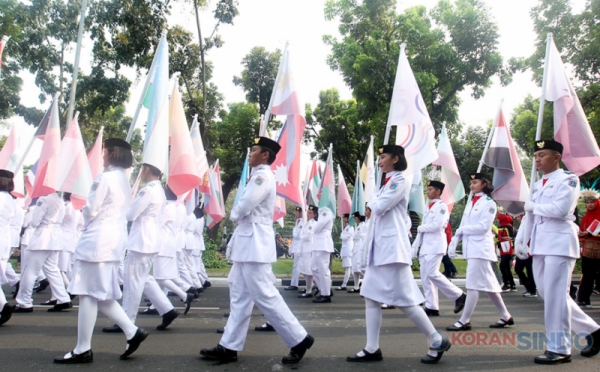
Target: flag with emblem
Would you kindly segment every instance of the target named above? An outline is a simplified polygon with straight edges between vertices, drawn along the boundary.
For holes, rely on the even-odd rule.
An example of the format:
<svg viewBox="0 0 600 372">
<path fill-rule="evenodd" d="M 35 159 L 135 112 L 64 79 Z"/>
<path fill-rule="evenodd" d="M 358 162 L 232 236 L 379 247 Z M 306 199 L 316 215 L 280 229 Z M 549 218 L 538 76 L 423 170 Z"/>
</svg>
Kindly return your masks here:
<svg viewBox="0 0 600 372">
<path fill-rule="evenodd" d="M 179 88 L 177 79 L 176 79 L 171 97 L 170 112 L 170 141 L 169 164 L 168 184 L 175 195 L 183 195 L 197 186 L 201 183 L 201 175 L 187 122 Z"/>
<path fill-rule="evenodd" d="M 211 195 L 210 199 L 205 206 L 206 215 L 206 220 L 208 228 L 211 228 L 222 220 L 225 215 L 225 211 L 224 202 L 222 196 L 222 188 L 220 176 L 219 160 L 217 160 L 213 169 L 209 171 L 209 176 L 211 191 Z"/>
<path fill-rule="evenodd" d="M 249 159 L 247 155 L 244 162 L 244 163 L 237 190 L 233 205 L 234 208 L 238 203 L 241 198 L 246 187 L 249 175 L 249 165 L 248 161 Z"/>
<path fill-rule="evenodd" d="M 492 195 L 495 201 L 500 205 L 510 214 L 515 215 L 524 213 L 524 204 L 529 198 L 529 188 L 509 129 L 502 111 L 500 109 L 492 135 L 492 138 L 483 163 L 490 167 L 494 168 L 493 181 L 492 181 L 494 188 Z"/>
<path fill-rule="evenodd" d="M 31 195 L 31 199 L 48 195 L 57 191 L 56 188 L 48 185 L 56 185 L 56 179 L 58 171 L 56 162 L 49 161 L 56 156 L 60 150 L 61 144 L 60 124 L 59 119 L 58 102 L 55 98 L 51 107 L 47 114 L 47 122 L 44 124 L 46 128 L 43 138 L 44 141 L 38 163 L 36 175 Z"/>
<path fill-rule="evenodd" d="M 103 163 L 103 132 L 104 126 L 102 126 L 99 131 L 95 142 L 92 148 L 88 154 L 88 159 L 93 180 L 98 176 L 98 175 L 102 173 L 104 168 Z"/>
<path fill-rule="evenodd" d="M 330 145 L 328 156 L 323 175 L 323 178 L 318 192 L 319 206 L 320 210 L 325 208 L 329 209 L 332 213 L 336 214 L 336 206 L 335 183 L 334 170 L 333 172 L 332 146 Z"/>
<path fill-rule="evenodd" d="M 465 197 L 465 191 L 463 183 L 461 179 L 450 141 L 448 137 L 445 125 L 444 125 L 438 139 L 438 144 L 437 146 L 438 158 L 432 163 L 436 166 L 441 166 L 441 182 L 447 186 L 445 186 L 440 199 L 448 206 L 449 213 L 451 213 L 454 203 Z"/>
<path fill-rule="evenodd" d="M 567 75 L 559 53 L 553 40 L 550 41 L 548 64 L 545 68 L 547 73 L 546 89 L 544 93 L 545 99 L 554 102 L 553 108 L 554 114 L 554 132 L 555 140 L 561 143 L 564 147 L 562 156 L 562 160 L 568 169 L 579 177 L 600 165 L 600 149 L 575 91 Z"/>
<path fill-rule="evenodd" d="M 377 173 L 374 154 L 374 136 L 371 136 L 369 146 L 366 153 L 360 172 L 360 178 L 365 186 L 364 194 L 364 198 L 365 202 L 368 202 L 370 198 L 377 190 L 376 184 L 377 180 L 376 175 Z"/>
<path fill-rule="evenodd" d="M 87 196 L 93 184 L 93 179 L 88 159 L 78 121 L 78 112 L 76 112 L 74 117 L 66 132 L 61 144 L 60 151 L 49 162 L 51 168 L 55 166 L 57 174 L 56 178 L 49 178 L 46 184 L 56 190 L 71 193 L 71 200 L 73 208 L 80 211 L 85 205 Z"/>
<path fill-rule="evenodd" d="M 364 187 L 360 177 L 360 161 L 357 161 L 357 169 L 352 200 L 351 214 L 354 214 L 355 212 L 359 212 L 361 216 L 365 216 L 365 210 Z M 356 225 L 354 218 L 350 218 L 349 222 L 352 227 Z"/>
<path fill-rule="evenodd" d="M 190 133 L 195 154 L 197 163 L 199 168 L 199 172 L 201 179 L 200 184 L 198 188 L 199 192 L 205 194 L 210 195 L 211 192 L 209 179 L 208 174 L 209 170 L 209 166 L 205 150 L 203 144 L 202 139 L 199 128 L 198 116 L 197 113 L 194 117 L 192 125 L 190 129 Z"/>
<path fill-rule="evenodd" d="M 307 182 L 307 186 L 306 193 L 305 197 L 308 205 L 313 205 L 318 206 L 319 201 L 318 194 L 321 182 L 321 180 L 317 162 L 316 158 L 312 163 L 312 164 Z"/>
<path fill-rule="evenodd" d="M 352 200 L 349 193 L 347 186 L 340 168 L 338 163 L 338 216 L 342 218 L 344 214 L 350 214 L 352 207 Z"/>
</svg>

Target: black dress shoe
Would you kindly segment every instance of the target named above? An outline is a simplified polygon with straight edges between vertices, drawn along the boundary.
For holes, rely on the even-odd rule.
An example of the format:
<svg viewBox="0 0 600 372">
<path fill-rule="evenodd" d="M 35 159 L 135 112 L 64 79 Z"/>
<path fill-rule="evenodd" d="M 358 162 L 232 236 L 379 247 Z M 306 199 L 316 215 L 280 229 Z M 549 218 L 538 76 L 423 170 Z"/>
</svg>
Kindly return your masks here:
<svg viewBox="0 0 600 372">
<path fill-rule="evenodd" d="M 207 281 L 204 282 L 203 287 L 204 288 L 208 288 L 212 286 L 211 282 L 207 280 Z"/>
<path fill-rule="evenodd" d="M 331 297 L 329 296 L 319 296 L 311 301 L 314 303 L 331 303 Z"/>
<path fill-rule="evenodd" d="M 2 325 L 8 321 L 12 317 L 12 313 L 13 313 L 15 309 L 15 305 L 13 305 L 6 303 L 0 312 L 0 325 Z"/>
<path fill-rule="evenodd" d="M 71 357 L 65 359 L 65 356 L 55 357 L 54 359 L 54 363 L 61 364 L 76 364 L 93 363 L 93 353 L 91 349 L 80 354 L 75 354 L 72 350 L 70 353 Z"/>
<path fill-rule="evenodd" d="M 43 302 L 38 305 L 47 306 L 53 306 L 57 304 L 57 300 L 50 300 Z"/>
<path fill-rule="evenodd" d="M 360 289 L 358 289 L 352 288 L 347 291 L 349 293 L 360 293 Z"/>
<path fill-rule="evenodd" d="M 265 325 L 255 327 L 255 331 L 262 332 L 275 332 L 275 328 L 270 324 L 268 323 L 263 324 Z"/>
<path fill-rule="evenodd" d="M 22 307 L 16 306 L 16 307 L 13 312 L 14 313 L 29 313 L 33 312 L 33 307 Z"/>
<path fill-rule="evenodd" d="M 314 343 L 314 339 L 311 335 L 307 335 L 304 340 L 297 345 L 291 348 L 290 353 L 282 358 L 282 364 L 294 364 L 300 362 L 308 349 L 310 349 Z"/>
<path fill-rule="evenodd" d="M 237 351 L 228 349 L 224 347 L 219 344 L 215 347 L 210 349 L 201 349 L 200 354 L 204 357 L 208 359 L 217 360 L 224 362 L 232 362 L 237 361 Z"/>
<path fill-rule="evenodd" d="M 70 301 L 68 302 L 54 305 L 54 307 L 48 309 L 47 311 L 50 312 L 60 312 L 63 310 L 65 310 L 73 307 L 72 301 L 71 303 Z"/>
<path fill-rule="evenodd" d="M 588 338 L 588 346 L 582 350 L 581 349 L 580 355 L 584 357 L 591 357 L 597 355 L 600 351 L 600 329 L 599 329 L 589 335 Z"/>
<path fill-rule="evenodd" d="M 497 323 L 496 323 L 489 326 L 489 328 L 503 328 L 507 326 L 511 326 L 514 325 L 514 321 L 512 317 L 511 317 L 507 320 L 500 319 Z"/>
<path fill-rule="evenodd" d="M 464 293 L 455 301 L 455 305 L 454 312 L 456 314 L 463 310 L 464 307 L 466 302 L 466 294 Z"/>
<path fill-rule="evenodd" d="M 39 293 L 43 291 L 49 286 L 49 282 L 47 279 L 43 279 L 43 280 L 39 282 L 39 286 L 36 290 L 36 291 L 34 292 Z"/>
<path fill-rule="evenodd" d="M 451 345 L 451 343 L 447 336 L 444 334 L 440 334 L 442 338 L 442 339 L 439 343 L 435 343 L 430 346 L 429 349 L 432 350 L 440 352 L 444 352 L 450 349 Z"/>
<path fill-rule="evenodd" d="M 225 318 L 229 318 L 230 314 L 231 313 L 224 313 L 223 317 Z"/>
<path fill-rule="evenodd" d="M 534 362 L 540 364 L 552 364 L 571 363 L 571 355 L 560 354 L 549 351 L 544 351 L 546 352 L 542 355 L 535 357 Z"/>
<path fill-rule="evenodd" d="M 224 328 L 218 328 L 216 331 L 217 334 L 223 334 L 224 332 Z"/>
<path fill-rule="evenodd" d="M 299 295 L 298 294 L 298 298 L 312 298 L 313 296 L 312 294 L 308 293 L 303 293 Z"/>
<path fill-rule="evenodd" d="M 112 326 L 103 327 L 102 332 L 107 333 L 123 333 L 123 330 L 116 324 L 115 324 Z"/>
<path fill-rule="evenodd" d="M 204 292 L 205 288 L 203 287 L 198 287 L 200 288 L 196 288 L 196 291 L 198 295 L 203 292 Z"/>
<path fill-rule="evenodd" d="M 438 316 L 440 315 L 439 310 L 437 310 L 425 308 L 424 310 L 426 314 L 426 315 L 431 316 Z"/>
<path fill-rule="evenodd" d="M 338 291 L 342 291 L 347 289 L 347 287 L 345 286 L 342 287 L 342 286 L 338 287 L 334 290 Z"/>
<path fill-rule="evenodd" d="M 149 334 L 149 333 L 142 328 L 138 328 L 135 334 L 131 339 L 127 341 L 128 346 L 126 350 L 120 357 L 120 359 L 125 359 L 135 352 L 139 347 L 140 344 L 146 339 Z"/>
<path fill-rule="evenodd" d="M 173 320 L 177 318 L 180 314 L 177 310 L 173 309 L 163 315 L 162 318 L 162 323 L 155 328 L 158 330 L 166 330 L 166 329 L 173 321 Z"/>
<path fill-rule="evenodd" d="M 142 311 L 139 311 L 138 314 L 143 315 L 159 315 L 158 310 L 156 309 L 148 308 Z M 193 295 L 192 296 L 193 298 Z"/>
<path fill-rule="evenodd" d="M 421 363 L 428 364 L 434 364 L 438 363 L 442 356 L 444 352 L 438 352 L 438 355 L 435 357 L 433 357 L 427 354 L 427 355 L 420 360 Z"/>
<path fill-rule="evenodd" d="M 382 353 L 380 349 L 379 349 L 374 352 L 375 353 L 370 353 L 365 350 L 363 350 L 364 356 L 353 355 L 346 358 L 346 361 L 351 362 L 367 362 L 382 361 L 383 359 Z"/>
<path fill-rule="evenodd" d="M 298 287 L 296 286 L 289 286 L 283 289 L 287 291 L 298 290 Z"/>
<path fill-rule="evenodd" d="M 301 290 L 298 290 L 299 293 L 304 294 L 306 293 L 306 288 L 305 288 Z"/>
<path fill-rule="evenodd" d="M 460 324 L 459 328 L 454 325 L 447 327 L 447 331 L 464 331 L 471 330 L 472 327 L 470 322 L 465 323 L 467 324 L 462 324 L 460 321 L 456 322 Z"/>
<path fill-rule="evenodd" d="M 186 315 L 189 311 L 191 307 L 194 297 L 194 295 L 188 293 L 187 296 L 185 303 L 186 306 L 185 307 L 184 315 Z"/>
</svg>

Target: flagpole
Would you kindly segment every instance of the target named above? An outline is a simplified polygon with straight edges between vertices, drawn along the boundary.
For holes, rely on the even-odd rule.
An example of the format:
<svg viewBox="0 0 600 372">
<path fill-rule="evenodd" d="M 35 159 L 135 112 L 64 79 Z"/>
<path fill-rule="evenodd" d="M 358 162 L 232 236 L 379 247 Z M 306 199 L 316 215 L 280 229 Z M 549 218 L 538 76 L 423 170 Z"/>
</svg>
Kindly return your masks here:
<svg viewBox="0 0 600 372">
<path fill-rule="evenodd" d="M 71 88 L 66 127 L 68 129 L 71 124 L 73 117 L 73 113 L 75 101 L 78 73 L 83 32 L 84 28 L 87 5 L 87 0 L 83 0 L 82 2 L 77 41 L 73 71 L 73 75 Z"/>
<path fill-rule="evenodd" d="M 151 78 L 153 75 L 156 68 L 156 51 L 151 66 L 148 72 L 145 84 L 133 118 L 125 141 L 131 141 L 135 127 L 136 122 L 143 104 L 150 82 Z M 164 36 L 166 39 L 167 30 L 163 30 L 161 35 L 161 39 L 159 42 L 159 46 Z M 158 45 L 157 48 L 158 51 Z"/>
<path fill-rule="evenodd" d="M 271 110 L 275 94 L 280 81 L 282 72 L 283 62 L 286 57 L 287 50 L 289 45 L 289 41 L 286 42 L 282 56 L 280 60 L 278 71 L 272 92 L 272 93 L 268 107 L 264 114 L 264 124 L 261 129 L 260 136 L 264 136 L 266 132 L 271 115 Z"/>
</svg>

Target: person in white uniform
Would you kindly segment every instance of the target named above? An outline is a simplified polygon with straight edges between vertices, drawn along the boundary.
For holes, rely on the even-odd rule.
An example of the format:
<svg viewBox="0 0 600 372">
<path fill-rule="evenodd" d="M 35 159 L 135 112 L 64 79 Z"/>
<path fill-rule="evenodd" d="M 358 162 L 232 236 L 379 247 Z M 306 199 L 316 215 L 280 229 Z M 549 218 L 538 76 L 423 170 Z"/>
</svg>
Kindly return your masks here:
<svg viewBox="0 0 600 372">
<path fill-rule="evenodd" d="M 8 260 L 10 258 L 11 228 L 10 224 L 15 212 L 14 203 L 10 192 L 14 191 L 13 173 L 7 170 L 0 170 L 0 325 L 9 321 L 15 308 L 15 306 L 8 303 L 1 287 L 1 285 L 8 283 L 5 273 Z"/>
<path fill-rule="evenodd" d="M 368 228 L 367 219 L 370 215 L 370 209 L 365 206 L 365 212 L 366 216 L 362 216 L 359 212 L 354 212 L 353 217 L 356 223 L 356 227 L 352 236 L 353 242 L 352 268 L 354 283 L 354 287 L 346 291 L 349 293 L 360 293 L 360 281 L 364 274 L 362 271 L 360 262 L 362 258 L 363 250 L 363 244 Z"/>
<path fill-rule="evenodd" d="M 98 311 L 100 311 L 116 323 L 124 332 L 127 339 L 127 346 L 120 358 L 125 359 L 137 350 L 140 345 L 148 336 L 148 332 L 134 325 L 117 301 L 122 295 L 118 282 L 119 266 L 123 256 L 127 237 L 126 223 L 126 215 L 131 199 L 131 189 L 125 169 L 130 168 L 134 159 L 129 143 L 121 139 L 111 138 L 104 141 L 103 164 L 107 171 L 97 176 L 82 210 L 84 221 L 84 228 L 75 251 L 75 261 L 72 280 L 69 287 L 69 292 L 79 296 L 78 339 L 76 347 L 65 355 L 54 359 L 54 363 L 65 364 L 92 363 L 93 359 L 91 342 Z"/>
<path fill-rule="evenodd" d="M 66 290 L 58 265 L 59 255 L 63 248 L 63 236 L 61 226 L 64 216 L 64 203 L 56 192 L 39 198 L 33 214 L 31 224 L 35 229 L 30 239 L 28 247 L 27 262 L 23 270 L 19 292 L 16 297 L 18 305 L 14 312 L 19 313 L 33 313 L 33 306 L 32 293 L 35 280 L 38 276 L 39 271 L 42 270 L 50 284 L 53 296 L 58 302 L 47 311 L 56 312 L 72 308 L 71 299 Z"/>
<path fill-rule="evenodd" d="M 131 321 L 135 323 L 143 292 L 148 297 L 163 319 L 162 325 L 157 326 L 157 330 L 165 330 L 179 314 L 150 274 L 154 259 L 158 253 L 160 248 L 159 234 L 160 230 L 157 219 L 162 212 L 166 202 L 166 197 L 160 182 L 161 171 L 153 165 L 143 163 L 141 171 L 141 179 L 148 184 L 138 192 L 134 201 L 129 208 L 126 215 L 127 220 L 132 222 L 130 233 L 127 240 L 127 256 L 124 263 L 124 278 L 122 306 Z M 115 325 L 103 328 L 103 332 L 113 333 L 123 331 L 116 323 Z"/>
<path fill-rule="evenodd" d="M 343 221 L 344 227 L 340 237 L 342 244 L 341 249 L 342 267 L 344 268 L 345 272 L 344 278 L 341 286 L 335 289 L 338 290 L 345 290 L 352 271 L 352 258 L 354 246 L 353 236 L 354 234 L 354 228 L 349 223 L 350 214 L 343 214 Z"/>
<path fill-rule="evenodd" d="M 448 249 L 449 258 L 456 258 L 456 246 L 462 239 L 463 255 L 467 260 L 466 284 L 467 296 L 463 313 L 459 321 L 446 329 L 450 331 L 462 331 L 471 329 L 471 318 L 479 298 L 479 292 L 485 292 L 500 314 L 500 320 L 488 327 L 493 328 L 501 328 L 514 325 L 514 320 L 504 304 L 501 294 L 502 290 L 493 269 L 492 263 L 497 261 L 496 249 L 492 227 L 497 211 L 497 205 L 490 195 L 493 189 L 490 179 L 482 173 L 470 174 L 470 189 L 473 195 L 472 199 L 466 206 L 460 226 L 456 231 Z"/>
<path fill-rule="evenodd" d="M 277 260 L 274 234 L 272 226 L 276 194 L 276 184 L 274 175 L 270 167 L 281 147 L 274 141 L 265 137 L 257 137 L 248 156 L 248 163 L 253 169 L 252 175 L 237 205 L 231 210 L 230 219 L 238 223 L 229 246 L 229 258 L 233 263 L 228 279 L 230 290 L 230 314 L 220 343 L 212 349 L 201 349 L 200 354 L 206 358 L 224 361 L 237 361 L 237 352 L 243 349 L 254 304 L 256 305 L 291 350 L 281 361 L 285 364 L 299 363 L 314 341 L 294 316 L 274 285 L 271 264 Z"/>
<path fill-rule="evenodd" d="M 202 207 L 198 206 L 194 211 L 194 215 L 197 217 L 194 225 L 194 238 L 196 241 L 196 246 L 192 253 L 192 259 L 195 272 L 199 279 L 203 289 L 211 287 L 211 286 L 202 258 L 203 253 L 205 250 L 204 236 L 203 235 L 205 224 L 204 211 Z"/>
<path fill-rule="evenodd" d="M 299 298 L 313 298 L 313 273 L 311 267 L 311 258 L 313 246 L 313 240 L 315 228 L 318 218 L 318 207 L 309 204 L 307 212 L 307 220 L 300 233 L 301 246 L 300 249 L 300 265 L 299 269 L 305 278 L 305 289 L 301 291 Z"/>
<path fill-rule="evenodd" d="M 300 275 L 301 249 L 301 239 L 300 235 L 304 224 L 301 207 L 296 207 L 295 214 L 296 218 L 296 222 L 294 228 L 292 232 L 292 244 L 290 248 L 290 253 L 293 254 L 294 259 L 290 285 L 283 290 L 298 290 L 299 279 Z"/>
<path fill-rule="evenodd" d="M 319 290 L 319 295 L 311 301 L 314 303 L 330 303 L 332 294 L 331 287 L 331 274 L 330 267 L 331 255 L 334 251 L 332 235 L 332 231 L 335 214 L 328 208 L 320 208 L 318 219 L 313 228 L 314 232 L 311 256 L 311 269 L 315 283 Z"/>
<path fill-rule="evenodd" d="M 419 258 L 422 285 L 426 300 L 425 312 L 429 316 L 439 316 L 439 304 L 438 289 L 449 299 L 455 303 L 454 314 L 459 313 L 464 307 L 467 295 L 440 273 L 440 264 L 447 251 L 448 244 L 445 230 L 449 220 L 448 206 L 440 198 L 446 185 L 440 181 L 430 180 L 427 187 L 427 195 L 430 202 L 427 211 L 423 217 L 423 222 L 417 229 L 418 234 L 413 244 L 413 259 Z"/>
<path fill-rule="evenodd" d="M 194 263 L 193 254 L 194 250 L 198 249 L 199 242 L 195 234 L 197 226 L 197 218 L 195 214 L 191 213 L 186 218 L 184 222 L 185 234 L 185 247 L 183 251 L 183 258 L 185 267 L 192 282 L 196 296 L 203 291 L 203 286 L 201 280 L 196 271 Z"/>
<path fill-rule="evenodd" d="M 79 222 L 80 212 L 75 210 L 71 202 L 71 193 L 65 192 L 63 194 L 63 198 L 65 202 L 65 215 L 61 227 L 63 234 L 63 249 L 60 254 L 59 259 L 59 268 L 66 286 L 68 286 L 72 277 L 72 266 L 74 262 L 73 258 L 76 245 L 77 245 L 77 226 Z"/>
<path fill-rule="evenodd" d="M 10 222 L 11 234 L 11 246 L 9 256 L 12 256 L 15 249 L 17 249 L 19 246 L 20 235 L 23 224 L 24 218 L 24 210 L 21 206 L 16 200 L 16 196 L 12 195 L 15 211 L 14 215 Z M 15 290 L 18 291 L 19 284 L 20 280 L 20 276 L 16 273 L 10 262 L 7 262 L 5 273 L 8 283 L 11 287 L 15 287 Z"/>
<path fill-rule="evenodd" d="M 186 232 L 185 228 L 187 221 L 188 214 L 185 205 L 181 202 L 177 202 L 176 227 L 176 231 L 177 235 L 176 239 L 177 255 L 177 262 L 180 282 L 176 283 L 181 286 L 186 292 L 194 294 L 196 298 L 198 296 L 194 287 L 193 282 L 187 268 L 185 261 L 184 253 L 186 242 Z"/>
<path fill-rule="evenodd" d="M 384 360 L 379 345 L 379 336 L 382 320 L 381 304 L 388 304 L 399 308 L 408 318 L 412 320 L 427 338 L 429 350 L 426 356 L 421 359 L 422 363 L 433 364 L 438 362 L 451 345 L 447 337 L 438 333 L 420 305 L 424 299 L 414 279 L 412 272 L 411 246 L 408 238 L 407 223 L 408 216 L 407 212 L 410 184 L 404 177 L 403 172 L 407 168 L 407 164 L 403 147 L 395 145 L 386 145 L 379 148 L 379 164 L 381 172 L 386 174 L 385 183 L 367 204 L 372 211 L 371 224 L 364 243 L 364 251 L 361 265 L 366 268 L 365 275 L 360 293 L 365 298 L 367 343 L 364 349 L 356 354 L 347 357 L 348 362 L 371 362 Z"/>
<path fill-rule="evenodd" d="M 577 234 L 578 228 L 574 223 L 574 213 L 580 193 L 580 185 L 578 177 L 574 174 L 560 169 L 563 147 L 561 143 L 551 140 L 543 140 L 535 142 L 535 168 L 543 173 L 543 178 L 536 182 L 531 199 L 524 204 L 526 213 L 515 240 L 515 249 L 518 257 L 525 260 L 528 256 L 528 241 L 533 259 L 533 270 L 538 292 L 544 301 L 544 319 L 548 341 L 545 353 L 535 358 L 535 363 L 546 364 L 557 364 L 571 361 L 572 332 L 581 336 L 587 334 L 588 346 L 580 351 L 582 357 L 591 357 L 600 353 L 600 326 L 581 309 L 569 295 L 569 290 L 576 259 L 581 255 Z"/>
</svg>

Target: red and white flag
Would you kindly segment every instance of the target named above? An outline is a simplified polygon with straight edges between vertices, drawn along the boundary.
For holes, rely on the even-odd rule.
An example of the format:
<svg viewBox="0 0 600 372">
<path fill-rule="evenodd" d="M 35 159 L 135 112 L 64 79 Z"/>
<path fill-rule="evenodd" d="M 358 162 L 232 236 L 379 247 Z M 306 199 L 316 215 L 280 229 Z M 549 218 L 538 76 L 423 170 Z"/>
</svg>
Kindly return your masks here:
<svg viewBox="0 0 600 372">
<path fill-rule="evenodd" d="M 4 169 L 6 170 L 13 171 L 17 161 L 18 161 L 16 152 L 18 147 L 18 140 L 17 135 L 16 128 L 17 127 L 13 126 L 10 133 L 5 142 L 5 143 L 0 152 L 0 169 Z"/>
<path fill-rule="evenodd" d="M 545 100 L 554 101 L 554 139 L 564 146 L 562 160 L 568 169 L 579 177 L 600 165 L 600 150 L 582 107 L 570 81 L 566 74 L 565 69 L 553 39 L 550 48 L 547 70 L 547 79 L 545 95 Z"/>
<path fill-rule="evenodd" d="M 352 207 L 352 199 L 350 196 L 347 186 L 340 168 L 338 163 L 338 216 L 342 218 L 344 214 L 350 214 Z"/>
<path fill-rule="evenodd" d="M 102 126 L 98 134 L 94 145 L 88 154 L 88 159 L 92 176 L 92 179 L 95 179 L 98 175 L 102 173 L 104 169 L 103 160 L 103 131 L 104 127 Z"/>
<path fill-rule="evenodd" d="M 491 142 L 485 158 L 483 162 L 490 167 L 494 168 L 493 182 L 494 190 L 492 194 L 495 201 L 505 209 L 509 214 L 516 215 L 524 213 L 524 204 L 529 198 L 529 188 L 509 129 L 503 114 L 503 110 L 500 110 L 492 136 Z"/>
<path fill-rule="evenodd" d="M 217 160 L 214 168 L 209 173 L 209 177 L 211 185 L 211 195 L 210 199 L 206 205 L 205 208 L 207 215 L 206 219 L 208 228 L 212 228 L 216 224 L 220 222 L 225 217 L 225 209 L 222 194 L 222 188 L 220 174 L 219 161 Z"/>
<path fill-rule="evenodd" d="M 56 188 L 48 185 L 56 185 L 56 178 L 58 174 L 57 164 L 55 162 L 51 163 L 50 160 L 57 155 L 61 147 L 61 139 L 58 106 L 57 99 L 54 99 L 51 107 L 44 117 L 40 126 L 45 126 L 45 131 L 42 137 L 44 141 L 40 157 L 37 164 L 37 170 L 35 174 L 35 182 L 31 194 L 32 199 L 37 197 L 49 195 L 57 191 Z M 39 138 L 38 134 L 40 127 L 35 135 Z"/>
<path fill-rule="evenodd" d="M 433 163 L 435 165 L 441 167 L 441 181 L 446 185 L 441 196 L 442 201 L 448 206 L 449 213 L 451 213 L 454 203 L 462 199 L 465 195 L 465 191 L 450 142 L 447 133 L 445 126 L 444 125 L 438 139 L 438 143 L 437 147 L 438 157 Z"/>
<path fill-rule="evenodd" d="M 279 222 L 282 227 L 283 227 L 283 219 L 286 215 L 286 208 L 285 199 L 279 196 L 276 196 L 275 203 L 273 219 L 273 222 Z"/>
</svg>

